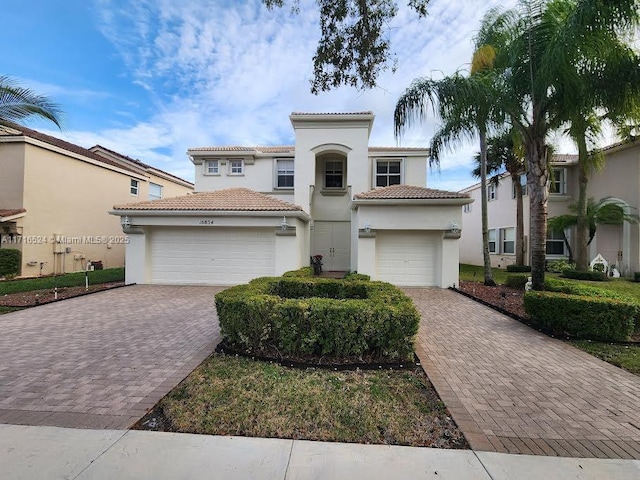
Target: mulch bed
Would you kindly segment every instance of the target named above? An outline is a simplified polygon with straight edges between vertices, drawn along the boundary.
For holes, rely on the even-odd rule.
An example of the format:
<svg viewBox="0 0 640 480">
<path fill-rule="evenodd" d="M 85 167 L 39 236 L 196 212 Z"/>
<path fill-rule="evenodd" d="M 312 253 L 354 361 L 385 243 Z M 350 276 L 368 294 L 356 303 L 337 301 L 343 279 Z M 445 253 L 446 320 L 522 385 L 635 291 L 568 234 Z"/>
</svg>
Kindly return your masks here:
<svg viewBox="0 0 640 480">
<path fill-rule="evenodd" d="M 88 293 L 92 293 L 119 287 L 124 285 L 124 282 L 112 282 L 102 284 L 90 285 L 87 292 L 85 286 L 71 287 L 64 287 L 58 288 L 58 297 L 56 301 L 54 289 L 50 288 L 47 289 L 13 293 L 0 296 L 0 306 L 11 307 L 26 308 L 84 295 Z"/>
<path fill-rule="evenodd" d="M 524 309 L 523 303 L 524 291 L 500 285 L 492 287 L 484 285 L 483 283 L 470 281 L 460 281 L 459 290 L 488 304 L 497 307 L 523 319 L 529 320 L 529 316 Z"/>
</svg>

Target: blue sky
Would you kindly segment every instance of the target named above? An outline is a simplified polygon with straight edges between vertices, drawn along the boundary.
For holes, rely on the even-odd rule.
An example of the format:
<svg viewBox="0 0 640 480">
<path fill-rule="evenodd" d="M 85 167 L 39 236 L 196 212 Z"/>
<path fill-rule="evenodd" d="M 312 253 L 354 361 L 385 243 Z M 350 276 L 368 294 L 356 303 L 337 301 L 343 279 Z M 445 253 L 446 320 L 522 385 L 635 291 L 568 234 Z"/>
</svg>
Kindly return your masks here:
<svg viewBox="0 0 640 480">
<path fill-rule="evenodd" d="M 25 0 L 3 3 L 3 27 L 0 31 L 0 43 L 4 49 L 2 72 L 55 99 L 66 113 L 62 133 L 39 121 L 28 125 L 86 147 L 99 144 L 191 180 L 195 171 L 185 155 L 188 147 L 215 145 L 273 145 L 293 143 L 293 133 L 287 115 L 293 111 L 350 111 L 373 110 L 376 117 L 370 145 L 396 145 L 393 133 L 393 110 L 397 99 L 413 79 L 420 76 L 442 76 L 466 67 L 471 56 L 472 40 L 484 12 L 496 4 L 505 7 L 515 4 L 515 0 L 432 0 L 428 18 L 420 19 L 399 0 L 400 12 L 391 26 L 391 41 L 398 60 L 398 71 L 381 75 L 378 88 L 367 92 L 345 87 L 315 96 L 309 92 L 313 53 L 320 33 L 314 0 L 301 0 L 300 14 L 293 15 L 288 8 L 269 11 L 257 0 Z M 458 190 L 476 182 L 469 174 L 476 145 L 467 143 L 442 159 L 440 171 L 429 171 L 428 187 Z M 424 124 L 409 131 L 402 140 L 401 146 L 427 146 L 437 125 L 431 117 Z M 561 152 L 571 151 L 571 146 L 562 145 Z"/>
</svg>

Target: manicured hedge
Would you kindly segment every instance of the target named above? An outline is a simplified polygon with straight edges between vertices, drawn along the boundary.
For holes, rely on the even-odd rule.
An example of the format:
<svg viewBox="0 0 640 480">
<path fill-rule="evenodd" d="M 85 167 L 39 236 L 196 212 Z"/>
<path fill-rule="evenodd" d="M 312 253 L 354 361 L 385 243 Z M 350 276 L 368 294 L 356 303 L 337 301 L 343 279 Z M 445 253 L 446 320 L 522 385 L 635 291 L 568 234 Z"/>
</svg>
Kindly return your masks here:
<svg viewBox="0 0 640 480">
<path fill-rule="evenodd" d="M 520 290 L 524 289 L 526 284 L 528 280 L 528 276 L 524 275 L 508 275 L 505 279 L 504 285 L 511 288 L 520 289 Z"/>
<path fill-rule="evenodd" d="M 313 268 L 309 266 L 310 267 L 303 267 L 297 270 L 289 271 L 283 274 L 282 276 L 285 277 L 313 277 Z"/>
<path fill-rule="evenodd" d="M 10 276 L 14 275 L 18 275 L 20 272 L 21 252 L 16 249 L 10 249 L 4 248 L 0 250 L 0 277 Z"/>
<path fill-rule="evenodd" d="M 217 294 L 215 300 L 223 338 L 228 344 L 252 354 L 270 354 L 277 352 L 284 356 L 302 356 L 309 355 L 335 357 L 365 357 L 400 360 L 411 358 L 414 338 L 417 332 L 420 318 L 410 299 L 399 290 L 387 283 L 289 277 L 283 278 L 259 278 L 245 285 L 233 287 Z M 326 298 L 330 292 L 335 293 L 338 298 Z"/>
<path fill-rule="evenodd" d="M 345 280 L 356 281 L 370 281 L 370 276 L 365 274 L 361 274 L 356 272 L 350 272 L 346 274 L 345 274 L 344 278 Z"/>
<path fill-rule="evenodd" d="M 553 292 L 525 292 L 524 307 L 533 320 L 543 327 L 549 329 L 558 334 L 565 334 L 573 337 L 607 341 L 626 341 L 634 330 L 634 319 L 639 315 L 639 307 L 636 303 L 611 298 L 588 296 L 582 296 Z"/>
<path fill-rule="evenodd" d="M 579 271 L 570 269 L 562 270 L 562 277 L 568 278 L 576 280 L 597 281 L 604 281 L 609 280 L 604 272 L 594 271 Z"/>
<path fill-rule="evenodd" d="M 531 266 L 527 265 L 519 265 L 511 264 L 506 267 L 507 272 L 518 273 L 522 273 L 531 272 Z"/>
</svg>

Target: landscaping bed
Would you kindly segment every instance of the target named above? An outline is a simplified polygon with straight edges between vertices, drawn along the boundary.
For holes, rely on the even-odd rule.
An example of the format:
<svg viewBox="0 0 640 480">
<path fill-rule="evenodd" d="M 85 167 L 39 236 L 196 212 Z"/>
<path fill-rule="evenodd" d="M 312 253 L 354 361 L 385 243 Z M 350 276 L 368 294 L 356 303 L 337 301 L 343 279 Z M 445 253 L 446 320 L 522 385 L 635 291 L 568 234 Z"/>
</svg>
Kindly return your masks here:
<svg viewBox="0 0 640 480">
<path fill-rule="evenodd" d="M 46 289 L 36 290 L 0 295 L 0 306 L 5 307 L 24 308 L 31 307 L 48 303 L 55 301 L 55 292 L 51 287 Z M 88 291 L 83 286 L 58 288 L 58 296 L 57 300 L 61 300 L 83 295 L 87 293 L 110 289 L 116 287 L 123 286 L 125 282 L 112 282 L 94 285 L 90 285 Z"/>
<path fill-rule="evenodd" d="M 213 354 L 160 402 L 151 412 L 138 422 L 135 428 L 190 433 L 287 438 L 309 440 L 450 448 L 468 448 L 466 440 L 451 418 L 428 379 L 420 367 L 402 370 L 355 371 L 339 371 L 287 368 L 276 364 L 220 354 Z"/>
</svg>

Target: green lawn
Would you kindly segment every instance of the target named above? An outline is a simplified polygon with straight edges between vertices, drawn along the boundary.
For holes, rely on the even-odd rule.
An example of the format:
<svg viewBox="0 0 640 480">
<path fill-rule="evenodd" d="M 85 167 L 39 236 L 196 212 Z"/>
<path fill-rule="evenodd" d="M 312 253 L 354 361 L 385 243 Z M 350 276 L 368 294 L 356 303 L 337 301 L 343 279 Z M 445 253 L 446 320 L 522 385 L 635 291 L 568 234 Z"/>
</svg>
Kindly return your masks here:
<svg viewBox="0 0 640 480">
<path fill-rule="evenodd" d="M 163 399 L 160 404 L 171 431 L 207 434 L 289 438 L 328 441 L 464 448 L 466 444 L 462 435 L 447 415 L 445 407 L 421 369 L 405 370 L 344 371 L 290 369 L 274 364 L 236 357 L 214 354 L 190 374 L 188 378 Z"/>
<path fill-rule="evenodd" d="M 465 264 L 460 264 L 459 267 L 460 280 L 471 281 L 475 281 L 484 282 L 484 269 L 482 266 L 478 266 Z M 513 275 L 505 270 L 493 268 L 493 278 L 496 283 L 501 284 L 505 282 L 507 275 Z"/>
<path fill-rule="evenodd" d="M 635 346 L 613 345 L 607 343 L 595 342 L 585 340 L 571 341 L 570 343 L 586 352 L 591 354 L 607 362 L 620 367 L 636 375 L 640 375 L 640 346 L 634 345 Z"/>
<path fill-rule="evenodd" d="M 0 295 L 46 289 L 57 287 L 70 287 L 81 286 L 85 284 L 85 272 L 77 272 L 57 276 L 41 277 L 16 280 L 0 281 Z M 90 285 L 114 282 L 124 281 L 124 268 L 114 268 L 110 269 L 98 270 L 88 272 Z"/>
</svg>

